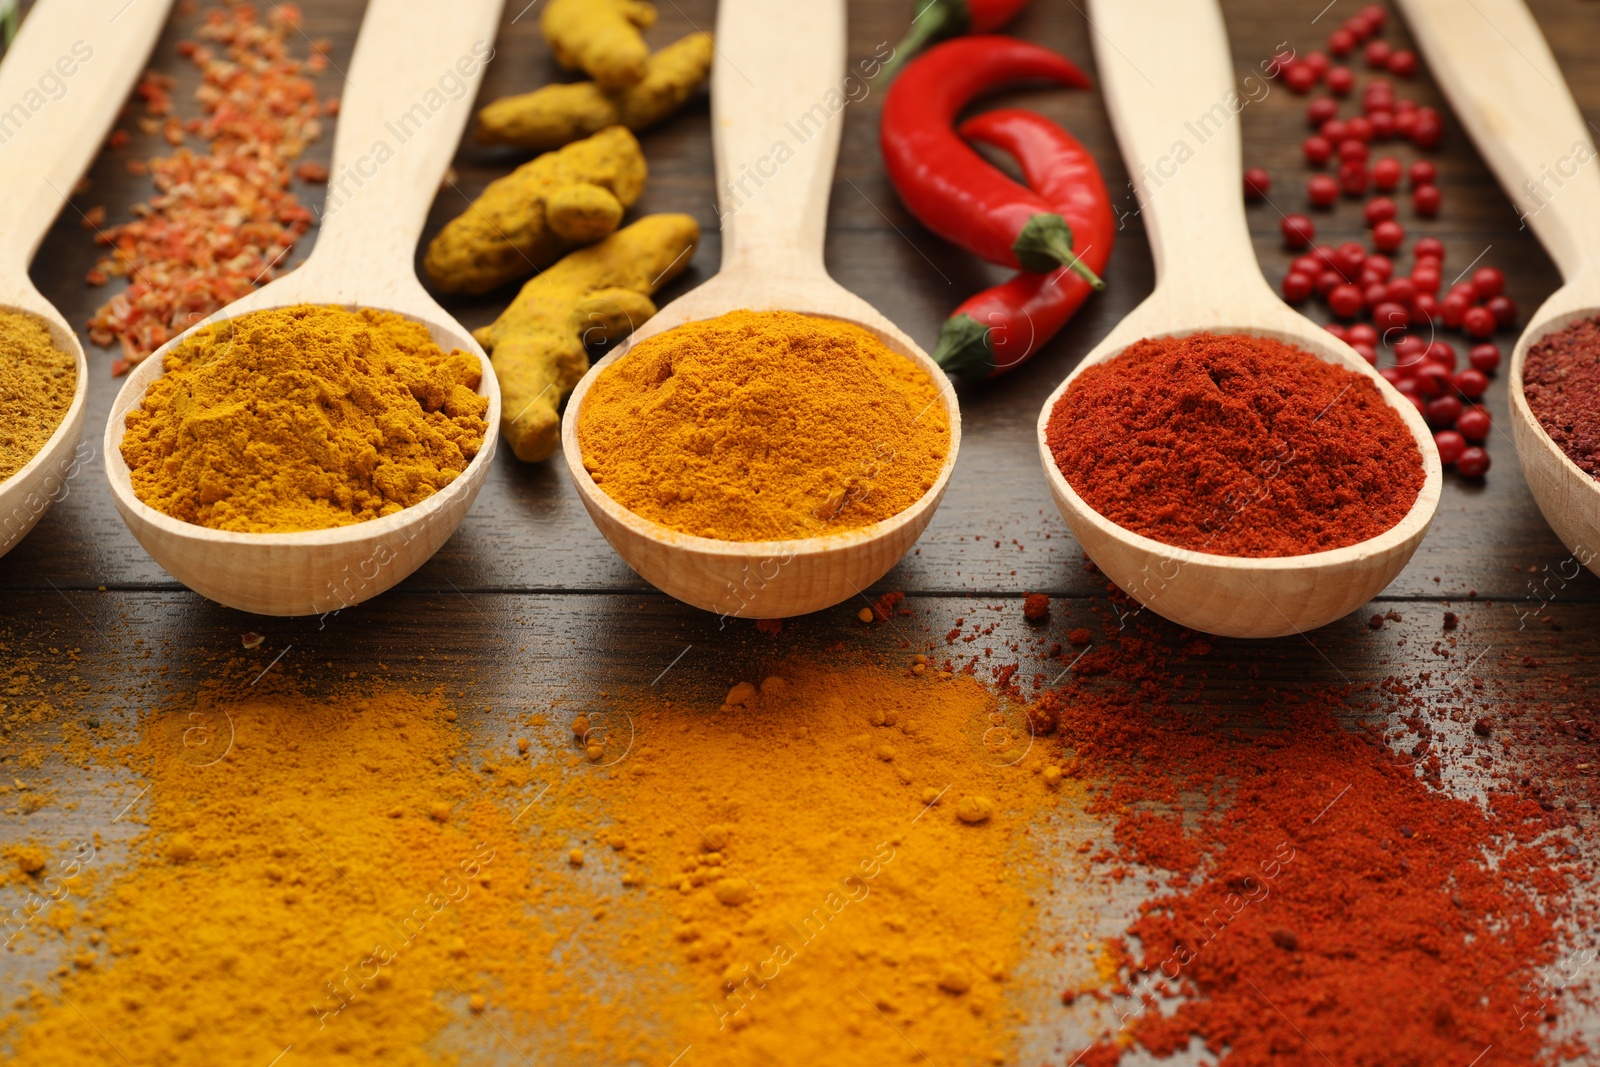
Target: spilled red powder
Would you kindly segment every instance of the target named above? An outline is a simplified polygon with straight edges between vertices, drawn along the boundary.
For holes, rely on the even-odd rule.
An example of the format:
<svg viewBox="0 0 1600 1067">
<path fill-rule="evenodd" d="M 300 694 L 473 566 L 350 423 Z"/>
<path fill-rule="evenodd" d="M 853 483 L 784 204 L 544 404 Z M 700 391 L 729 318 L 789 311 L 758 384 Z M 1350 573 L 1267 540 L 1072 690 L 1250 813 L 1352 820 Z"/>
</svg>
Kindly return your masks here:
<svg viewBox="0 0 1600 1067">
<path fill-rule="evenodd" d="M 1062 474 L 1089 506 L 1122 527 L 1172 546 L 1229 556 L 1280 557 L 1323 551 L 1355 544 L 1388 530 L 1406 516 L 1423 484 L 1422 457 L 1409 430 L 1369 378 L 1272 339 L 1201 333 L 1189 337 L 1140 340 L 1112 360 L 1086 368 L 1055 406 L 1047 427 L 1047 442 Z"/>
<path fill-rule="evenodd" d="M 1531 411 L 1558 447 L 1590 476 L 1600 478 L 1600 320 L 1580 319 L 1529 347 L 1524 363 L 1523 389 Z"/>
<path fill-rule="evenodd" d="M 1552 1048 L 1561 1001 L 1533 994 L 1571 935 L 1551 917 L 1570 914 L 1569 890 L 1579 874 L 1568 811 L 1532 790 L 1502 780 L 1482 804 L 1441 793 L 1425 735 L 1410 758 L 1387 747 L 1377 730 L 1345 727 L 1353 706 L 1377 700 L 1380 711 L 1407 713 L 1407 686 L 1392 682 L 1376 693 L 1303 686 L 1290 693 L 1263 690 L 1256 712 L 1231 723 L 1202 701 L 1208 673 L 1237 676 L 1236 667 L 1211 663 L 1205 642 L 1185 649 L 1111 629 L 1075 669 L 1076 684 L 1037 700 L 1033 718 L 1058 724 L 1067 774 L 1104 782 L 1089 806 L 1116 830 L 1109 877 L 1121 880 L 1139 864 L 1162 875 L 1113 953 L 1120 970 L 1109 1028 L 1074 1062 L 1091 1067 L 1133 1062 L 1138 1053 L 1173 1056 L 1198 1036 L 1219 1067 L 1328 1063 L 1343 1065 L 1468 1065 L 1492 1046 L 1494 1064 L 1543 1064 L 1587 1054 L 1576 1042 Z"/>
</svg>

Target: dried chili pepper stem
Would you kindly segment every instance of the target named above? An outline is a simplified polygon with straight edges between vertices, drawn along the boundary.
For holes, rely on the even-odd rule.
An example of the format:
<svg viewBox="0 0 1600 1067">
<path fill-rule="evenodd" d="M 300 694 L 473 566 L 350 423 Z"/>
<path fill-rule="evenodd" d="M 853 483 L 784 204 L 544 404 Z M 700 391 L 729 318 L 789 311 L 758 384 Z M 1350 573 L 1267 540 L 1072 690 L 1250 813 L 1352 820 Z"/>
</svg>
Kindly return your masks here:
<svg viewBox="0 0 1600 1067">
<path fill-rule="evenodd" d="M 1035 273 L 1049 272 L 1059 266 L 1065 266 L 1081 276 L 1096 290 L 1103 290 L 1106 284 L 1093 269 L 1083 262 L 1074 249 L 1074 236 L 1072 228 L 1059 214 L 1039 213 L 1029 219 L 1012 246 L 1021 267 L 1024 271 Z"/>
<path fill-rule="evenodd" d="M 1021 363 L 1057 333 L 1096 287 L 1070 267 L 1061 267 L 1046 275 L 1024 273 L 974 296 L 957 308 L 941 330 L 934 358 L 950 375 L 971 380 L 995 375 Z M 1037 113 L 1020 109 L 999 109 L 978 115 L 959 127 L 960 136 L 1004 150 L 1017 160 L 1029 185 L 1055 207 L 1081 242 L 1081 258 L 1094 272 L 1103 269 L 1113 248 L 1115 235 L 1113 215 L 1102 177 L 1092 155 L 1064 129 Z"/>
<path fill-rule="evenodd" d="M 883 67 L 878 77 L 883 83 L 891 80 L 906 63 L 934 43 L 967 33 L 990 33 L 1001 28 L 1019 13 L 1030 0 L 920 0 L 910 28 L 905 36 L 897 45 L 891 58 Z"/>
</svg>

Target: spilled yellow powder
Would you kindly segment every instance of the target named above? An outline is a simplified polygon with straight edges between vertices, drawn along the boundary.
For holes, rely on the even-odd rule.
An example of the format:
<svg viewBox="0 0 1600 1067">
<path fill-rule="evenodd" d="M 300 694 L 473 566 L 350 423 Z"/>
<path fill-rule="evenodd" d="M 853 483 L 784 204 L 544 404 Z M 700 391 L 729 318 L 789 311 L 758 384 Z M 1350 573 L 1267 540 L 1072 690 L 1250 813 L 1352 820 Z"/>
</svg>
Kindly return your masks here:
<svg viewBox="0 0 1600 1067">
<path fill-rule="evenodd" d="M 577 713 L 539 715 L 475 752 L 457 710 L 439 699 L 392 691 L 331 697 L 210 689 L 143 716 L 136 741 L 100 757 L 141 773 L 150 789 L 129 815 L 147 824 L 127 867 L 26 933 L 31 951 L 56 951 L 63 964 L 0 1020 L 0 1065 L 54 1067 L 87 1063 L 294 1064 L 668 1063 L 692 1045 L 692 1065 L 897 1063 L 1008 1063 L 1022 1018 L 1016 971 L 1033 946 L 1048 869 L 1034 843 L 1055 837 L 1079 785 L 1053 779 L 1044 745 L 974 680 L 879 666 L 829 667 L 799 662 L 730 692 L 608 702 Z"/>
<path fill-rule="evenodd" d="M 52 910 L 66 921 L 27 930 L 33 949 L 57 949 L 65 962 L 49 983 L 29 990 L 20 1011 L 0 1020 L 0 1061 L 11 1067 L 121 1063 L 177 1065 L 268 1064 L 289 1048 L 279 1066 L 477 1062 L 506 1036 L 531 1056 L 578 1031 L 608 1033 L 623 1060 L 639 1048 L 620 989 L 608 987 L 570 937 L 579 927 L 602 954 L 612 930 L 592 920 L 593 899 L 565 895 L 571 878 L 537 853 L 532 814 L 517 823 L 518 797 L 532 782 L 523 765 L 490 777 L 467 762 L 455 712 L 436 699 L 389 692 L 334 700 L 262 695 L 238 702 L 210 693 L 150 716 L 122 758 L 147 777 L 149 791 L 129 815 L 148 821 L 129 869 L 75 914 Z M 646 971 L 630 989 L 650 997 L 654 975 Z"/>
<path fill-rule="evenodd" d="M 700 1008 L 680 1023 L 679 1048 L 692 1044 L 696 1067 L 759 1064 L 889 1064 L 923 1062 L 920 1049 L 935 1063 L 1008 1063 L 1020 1019 L 1011 988 L 1038 923 L 1036 904 L 1050 871 L 1033 844 L 1051 835 L 1047 822 L 1066 817 L 1077 783 L 1045 784 L 1046 746 L 976 681 L 867 666 L 839 669 L 797 664 L 760 683 L 686 705 L 648 704 L 603 725 L 607 761 L 631 743 L 631 751 L 591 788 L 604 821 L 592 834 L 642 880 L 645 895 L 676 915 L 673 946 L 650 946 L 684 963 Z M 981 823 L 964 822 L 960 813 L 976 807 L 989 813 Z"/>
</svg>

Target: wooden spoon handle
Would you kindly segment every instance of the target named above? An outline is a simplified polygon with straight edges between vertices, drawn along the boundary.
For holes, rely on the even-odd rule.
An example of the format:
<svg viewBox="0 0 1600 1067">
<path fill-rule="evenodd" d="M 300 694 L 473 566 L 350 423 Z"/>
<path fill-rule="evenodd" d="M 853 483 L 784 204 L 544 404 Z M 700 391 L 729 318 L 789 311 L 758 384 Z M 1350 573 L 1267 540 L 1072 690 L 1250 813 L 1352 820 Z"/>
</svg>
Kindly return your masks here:
<svg viewBox="0 0 1600 1067">
<path fill-rule="evenodd" d="M 0 276 L 0 299 L 10 298 L 19 284 L 27 287 L 26 268 L 72 188 L 90 163 L 140 72 L 164 24 L 170 0 L 41 0 L 29 12 L 0 68 Z"/>
<path fill-rule="evenodd" d="M 712 124 L 723 250 L 722 272 L 728 277 L 761 274 L 788 277 L 821 274 L 829 197 L 843 124 L 846 15 L 844 0 L 721 0 L 716 32 L 717 44 L 712 76 Z"/>
<path fill-rule="evenodd" d="M 303 269 L 306 275 L 297 286 L 334 302 L 393 307 L 396 290 L 419 290 L 414 271 L 415 250 L 429 208 L 438 192 L 473 105 L 483 69 L 494 54 L 493 42 L 504 0 L 454 0 L 446 6 L 434 0 L 370 0 L 345 77 L 336 130 L 332 165 L 319 236 Z M 469 200 L 449 192 L 463 209 Z"/>
<path fill-rule="evenodd" d="M 1521 216 L 1539 238 L 1567 281 L 1600 265 L 1600 168 L 1593 141 L 1542 33 L 1522 0 L 1476 0 L 1464 5 L 1458 0 L 1401 0 L 1399 5 L 1437 81 Z"/>
<path fill-rule="evenodd" d="M 1260 309 L 1267 288 L 1252 247 L 1243 207 L 1239 112 L 1251 97 L 1236 90 L 1225 28 L 1217 0 L 1090 0 L 1089 15 L 1098 70 L 1118 143 L 1132 179 L 1152 248 L 1158 292 L 1209 308 Z"/>
</svg>

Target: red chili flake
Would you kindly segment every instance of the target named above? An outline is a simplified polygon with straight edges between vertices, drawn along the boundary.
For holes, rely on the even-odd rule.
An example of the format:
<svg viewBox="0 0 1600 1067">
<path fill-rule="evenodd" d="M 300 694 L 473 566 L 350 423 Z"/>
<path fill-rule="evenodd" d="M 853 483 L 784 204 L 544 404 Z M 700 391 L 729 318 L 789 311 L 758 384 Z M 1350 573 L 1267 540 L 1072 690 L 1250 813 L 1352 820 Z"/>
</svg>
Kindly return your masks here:
<svg viewBox="0 0 1600 1067">
<path fill-rule="evenodd" d="M 1067 634 L 1069 642 L 1076 646 L 1081 646 L 1088 645 L 1092 640 L 1092 633 L 1088 628 L 1080 627 L 1072 630 Z"/>
<path fill-rule="evenodd" d="M 760 619 L 755 622 L 755 627 L 757 631 L 770 636 L 777 636 L 782 630 L 782 619 Z"/>
<path fill-rule="evenodd" d="M 300 180 L 310 183 L 326 183 L 329 177 L 329 170 L 325 165 L 316 162 L 306 161 L 297 165 L 294 172 Z"/>
<path fill-rule="evenodd" d="M 322 134 L 321 105 L 310 77 L 311 60 L 292 57 L 289 44 L 299 40 L 300 10 L 293 4 L 276 4 L 264 22 L 249 4 L 207 10 L 196 37 L 178 48 L 200 69 L 202 80 L 194 95 L 202 115 L 183 119 L 171 115 L 174 76 L 148 71 L 135 92 L 146 110 L 139 127 L 179 147 L 188 134 L 206 141 L 203 153 L 181 146 L 170 156 L 127 161 L 129 173 L 152 175 L 156 195 L 132 208 L 133 220 L 96 237 L 107 249 L 88 278 L 124 277 L 131 283 L 97 311 L 89 323 L 91 340 L 102 346 L 121 345 L 117 373 L 140 361 L 175 335 L 280 274 L 297 240 L 311 228 L 315 217 L 288 191 L 296 159 Z M 114 148 L 128 140 L 120 130 L 109 141 Z"/>
</svg>

